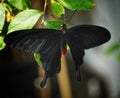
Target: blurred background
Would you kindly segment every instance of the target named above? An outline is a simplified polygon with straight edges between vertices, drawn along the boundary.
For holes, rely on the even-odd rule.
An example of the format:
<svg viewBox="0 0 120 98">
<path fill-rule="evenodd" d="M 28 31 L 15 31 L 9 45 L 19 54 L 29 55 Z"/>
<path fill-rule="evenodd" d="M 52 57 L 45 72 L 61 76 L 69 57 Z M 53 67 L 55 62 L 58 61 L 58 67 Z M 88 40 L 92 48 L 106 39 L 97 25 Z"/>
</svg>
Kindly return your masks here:
<svg viewBox="0 0 120 98">
<path fill-rule="evenodd" d="M 68 52 L 67 56 L 61 58 L 62 63 L 62 67 L 61 72 L 57 75 L 53 77 L 48 80 L 47 86 L 45 89 L 41 89 L 39 86 L 40 81 L 43 76 L 44 72 L 41 67 L 37 65 L 32 54 L 21 51 L 7 47 L 4 50 L 0 51 L 0 98 L 54 98 L 120 98 L 120 61 L 117 60 L 116 57 L 117 54 L 120 54 L 120 50 L 118 50 L 114 52 L 110 55 L 105 56 L 105 51 L 112 45 L 117 42 L 120 42 L 120 33 L 119 31 L 120 27 L 119 23 L 120 13 L 120 0 L 116 0 L 112 1 L 108 0 L 95 0 L 96 7 L 89 11 L 82 11 L 76 12 L 76 13 L 71 19 L 68 24 L 70 24 L 71 27 L 76 25 L 85 24 L 90 24 L 102 26 L 106 28 L 111 32 L 111 36 L 112 36 L 110 41 L 98 47 L 93 48 L 85 51 L 84 63 L 82 66 L 83 79 L 80 83 L 76 81 L 74 67 L 74 65 L 70 52 Z M 32 0 L 33 8 L 37 9 L 41 9 L 41 5 L 40 7 L 41 1 L 39 0 Z M 70 16 L 72 12 L 68 10 L 66 10 L 66 16 Z"/>
</svg>

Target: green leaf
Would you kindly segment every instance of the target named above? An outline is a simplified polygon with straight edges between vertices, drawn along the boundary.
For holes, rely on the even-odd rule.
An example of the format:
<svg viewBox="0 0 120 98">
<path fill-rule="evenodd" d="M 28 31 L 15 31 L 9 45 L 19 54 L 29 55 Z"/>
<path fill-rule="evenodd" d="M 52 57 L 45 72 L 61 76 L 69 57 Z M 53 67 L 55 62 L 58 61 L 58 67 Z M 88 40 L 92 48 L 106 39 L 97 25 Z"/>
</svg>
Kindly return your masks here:
<svg viewBox="0 0 120 98">
<path fill-rule="evenodd" d="M 63 14 L 65 13 L 64 7 L 59 3 L 53 0 L 51 2 L 51 6 L 52 12 L 55 16 L 59 17 Z"/>
<path fill-rule="evenodd" d="M 59 30 L 61 26 L 64 22 L 59 20 L 57 21 L 53 21 L 55 20 L 51 21 L 45 21 L 44 24 L 46 28 Z"/>
<path fill-rule="evenodd" d="M 4 43 L 4 39 L 1 35 L 0 37 L 0 50 L 5 49 L 3 48 L 7 45 Z"/>
<path fill-rule="evenodd" d="M 37 63 L 40 65 L 42 64 L 40 60 L 40 54 L 38 53 L 34 53 L 34 57 Z"/>
<path fill-rule="evenodd" d="M 120 50 L 120 42 L 117 42 L 113 44 L 105 51 L 106 56 L 107 55 L 108 55 L 118 50 L 119 48 Z"/>
<path fill-rule="evenodd" d="M 93 8 L 93 0 L 56 0 L 65 7 L 71 10 L 89 10 Z"/>
<path fill-rule="evenodd" d="M 8 0 L 9 3 L 16 8 L 22 10 L 28 9 L 29 8 L 31 4 L 30 0 Z"/>
<path fill-rule="evenodd" d="M 1 34 L 5 21 L 5 11 L 4 7 L 0 4 L 0 32 Z"/>
<path fill-rule="evenodd" d="M 16 15 L 12 21 L 11 22 L 8 28 L 8 33 L 18 30 L 25 29 L 29 29 L 33 28 L 33 27 L 41 16 L 43 15 L 43 12 L 41 12 L 37 10 L 29 9 L 31 10 L 25 10 Z"/>
<path fill-rule="evenodd" d="M 117 55 L 117 59 L 120 63 L 120 54 Z"/>
<path fill-rule="evenodd" d="M 12 8 L 9 4 L 5 3 L 2 4 L 4 8 L 7 13 L 10 12 L 12 12 Z"/>
</svg>

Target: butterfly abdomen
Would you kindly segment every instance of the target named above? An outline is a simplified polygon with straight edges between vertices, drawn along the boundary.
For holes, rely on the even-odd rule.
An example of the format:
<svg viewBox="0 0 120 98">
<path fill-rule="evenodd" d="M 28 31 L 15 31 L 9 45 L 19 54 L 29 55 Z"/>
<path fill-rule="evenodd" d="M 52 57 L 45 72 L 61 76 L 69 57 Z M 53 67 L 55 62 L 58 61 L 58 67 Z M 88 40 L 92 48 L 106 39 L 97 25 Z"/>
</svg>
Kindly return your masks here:
<svg viewBox="0 0 120 98">
<path fill-rule="evenodd" d="M 67 44 L 65 38 L 65 36 L 63 36 L 62 43 L 61 47 L 62 46 L 61 52 L 62 51 L 61 55 L 64 56 L 66 56 L 67 52 Z"/>
</svg>

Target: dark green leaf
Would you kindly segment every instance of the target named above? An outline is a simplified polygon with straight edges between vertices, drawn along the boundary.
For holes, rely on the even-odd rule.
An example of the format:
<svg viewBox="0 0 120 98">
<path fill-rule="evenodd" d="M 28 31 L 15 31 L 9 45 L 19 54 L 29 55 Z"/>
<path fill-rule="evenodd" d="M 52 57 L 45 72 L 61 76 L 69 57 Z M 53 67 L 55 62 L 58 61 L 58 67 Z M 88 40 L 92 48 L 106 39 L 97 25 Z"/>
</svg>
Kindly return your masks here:
<svg viewBox="0 0 120 98">
<path fill-rule="evenodd" d="M 22 10 L 28 9 L 29 8 L 31 4 L 30 0 L 8 0 L 8 2 L 16 8 Z"/>
<path fill-rule="evenodd" d="M 11 22 L 8 28 L 8 33 L 18 30 L 25 29 L 29 29 L 33 28 L 33 27 L 41 16 L 43 15 L 43 12 L 39 12 L 41 11 L 30 9 L 32 10 L 27 10 L 23 11 L 16 15 L 12 21 Z"/>
<path fill-rule="evenodd" d="M 44 24 L 46 28 L 54 29 L 59 30 L 61 26 L 64 22 L 59 20 L 57 21 L 45 21 Z"/>
<path fill-rule="evenodd" d="M 0 50 L 1 50 L 6 46 L 4 42 L 4 39 L 1 35 L 0 38 Z"/>
<path fill-rule="evenodd" d="M 34 57 L 37 63 L 40 65 L 42 64 L 40 60 L 40 54 L 38 53 L 34 53 Z"/>
<path fill-rule="evenodd" d="M 120 42 L 117 42 L 113 44 L 105 51 L 106 56 L 107 55 L 108 55 L 118 50 L 119 48 L 120 50 Z"/>
<path fill-rule="evenodd" d="M 89 10 L 93 8 L 93 0 L 56 0 L 60 2 L 58 3 L 60 3 L 65 7 L 71 10 Z"/>
<path fill-rule="evenodd" d="M 4 7 L 0 4 L 0 32 L 1 34 L 5 21 L 5 11 Z"/>
<path fill-rule="evenodd" d="M 51 7 L 53 15 L 56 15 L 54 16 L 60 17 L 61 15 L 65 13 L 64 7 L 59 3 L 53 0 L 51 2 Z"/>
</svg>

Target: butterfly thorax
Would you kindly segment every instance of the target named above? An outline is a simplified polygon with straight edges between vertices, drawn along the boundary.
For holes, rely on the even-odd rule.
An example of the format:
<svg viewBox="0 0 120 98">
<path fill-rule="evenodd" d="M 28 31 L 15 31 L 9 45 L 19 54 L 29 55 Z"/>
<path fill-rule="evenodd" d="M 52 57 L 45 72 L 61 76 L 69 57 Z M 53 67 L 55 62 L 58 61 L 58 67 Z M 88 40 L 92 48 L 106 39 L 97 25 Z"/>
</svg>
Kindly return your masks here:
<svg viewBox="0 0 120 98">
<path fill-rule="evenodd" d="M 66 30 L 66 25 L 64 24 L 62 24 L 60 30 L 62 30 L 62 33 L 65 34 L 67 29 Z"/>
</svg>

